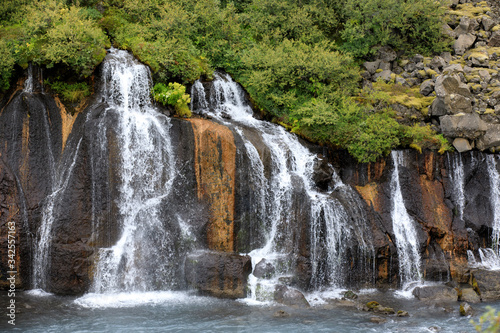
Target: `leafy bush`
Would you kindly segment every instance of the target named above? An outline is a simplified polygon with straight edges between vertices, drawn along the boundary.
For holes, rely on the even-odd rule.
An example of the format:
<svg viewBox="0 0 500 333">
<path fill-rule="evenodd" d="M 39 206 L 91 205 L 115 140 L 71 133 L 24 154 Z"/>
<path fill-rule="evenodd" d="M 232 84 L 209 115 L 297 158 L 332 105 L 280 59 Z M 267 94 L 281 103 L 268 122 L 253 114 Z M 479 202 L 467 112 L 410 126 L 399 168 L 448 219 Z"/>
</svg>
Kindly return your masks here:
<svg viewBox="0 0 500 333">
<path fill-rule="evenodd" d="M 15 58 L 12 54 L 11 49 L 5 40 L 0 39 L 0 92 L 7 90 L 10 86 L 10 80 L 15 62 Z"/>
<path fill-rule="evenodd" d="M 489 310 L 481 316 L 478 323 L 472 320 L 469 322 L 474 325 L 476 332 L 493 333 L 500 333 L 500 311 L 496 312 L 494 308 L 489 306 L 485 308 Z M 487 325 L 487 328 L 482 326 Z"/>
<path fill-rule="evenodd" d="M 153 88 L 153 96 L 156 101 L 161 103 L 164 105 L 168 104 L 174 106 L 177 114 L 181 117 L 191 117 L 191 112 L 187 104 L 191 102 L 190 96 L 185 93 L 186 87 L 178 83 L 169 83 L 168 86 L 161 83 L 157 83 Z"/>
<path fill-rule="evenodd" d="M 285 39 L 281 44 L 271 47 L 264 43 L 260 43 L 250 50 L 241 58 L 245 69 L 238 78 L 241 83 L 248 91 L 258 106 L 274 115 L 280 116 L 295 110 L 310 99 L 321 97 L 328 99 L 327 95 L 341 93 L 350 94 L 356 90 L 359 78 L 358 71 L 350 57 L 331 50 L 332 45 L 327 42 L 310 45 L 295 41 Z"/>
<path fill-rule="evenodd" d="M 438 134 L 433 130 L 431 129 L 430 125 L 422 126 L 416 124 L 412 126 L 404 126 L 404 139 L 402 143 L 412 148 L 417 150 L 421 153 L 423 149 L 433 149 L 437 150 L 441 154 L 448 151 L 453 151 L 453 148 L 448 141 L 442 134 Z"/>
<path fill-rule="evenodd" d="M 428 0 L 401 1 L 397 0 L 346 0 L 344 12 L 346 21 L 341 34 L 345 42 L 342 47 L 357 57 L 364 57 L 372 55 L 376 50 L 375 46 L 389 45 L 408 54 L 420 53 L 425 55 L 440 52 L 449 47 L 449 43 L 442 33 L 442 18 L 444 14 L 444 7 L 442 1 Z"/>
<path fill-rule="evenodd" d="M 66 65 L 80 75 L 86 77 L 90 75 L 98 64 L 103 60 L 106 54 L 105 48 L 109 46 L 109 42 L 105 34 L 89 16 L 88 11 L 75 6 L 67 7 L 57 0 L 47 0 L 34 3 L 29 7 L 27 17 L 24 22 L 25 37 L 28 42 L 24 44 L 21 50 L 24 54 L 27 61 L 33 61 L 39 64 L 44 64 L 49 68 L 60 63 Z"/>
<path fill-rule="evenodd" d="M 72 103 L 77 102 L 81 100 L 85 97 L 90 96 L 90 89 L 89 85 L 85 82 L 76 83 L 72 84 L 69 84 L 65 82 L 57 81 L 52 82 L 49 80 L 45 80 L 44 83 L 52 89 L 56 94 L 60 95 L 61 99 L 68 102 Z"/>
</svg>

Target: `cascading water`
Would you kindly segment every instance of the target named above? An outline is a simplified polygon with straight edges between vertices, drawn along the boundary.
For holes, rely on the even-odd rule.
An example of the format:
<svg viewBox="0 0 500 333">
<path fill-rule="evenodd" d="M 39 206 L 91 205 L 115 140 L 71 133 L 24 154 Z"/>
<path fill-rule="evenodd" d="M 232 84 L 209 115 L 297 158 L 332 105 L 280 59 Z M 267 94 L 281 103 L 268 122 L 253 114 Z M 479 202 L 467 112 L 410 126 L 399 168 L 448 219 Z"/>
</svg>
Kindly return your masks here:
<svg viewBox="0 0 500 333">
<path fill-rule="evenodd" d="M 55 179 L 53 183 L 53 188 L 52 192 L 47 198 L 43 208 L 41 224 L 38 231 L 38 239 L 35 251 L 33 265 L 33 285 L 35 289 L 47 289 L 47 273 L 50 266 L 50 248 L 52 236 L 52 226 L 57 215 L 57 205 L 62 199 L 66 190 L 75 165 L 82 139 L 80 139 L 76 148 L 72 156 L 68 160 L 64 160 L 55 174 Z"/>
<path fill-rule="evenodd" d="M 103 95 L 109 106 L 108 112 L 114 112 L 119 119 L 116 128 L 120 157 L 118 173 L 120 179 L 119 196 L 117 200 L 120 235 L 116 244 L 108 248 L 100 248 L 96 260 L 96 269 L 94 277 L 93 292 L 102 293 L 124 291 L 145 291 L 169 288 L 173 278 L 172 258 L 175 240 L 161 218 L 161 210 L 172 189 L 172 183 L 175 177 L 174 155 L 169 134 L 170 123 L 167 117 L 155 111 L 150 101 L 150 75 L 147 67 L 141 64 L 126 52 L 112 49 L 103 65 Z M 102 128 L 97 132 L 106 136 L 106 130 Z M 99 221 L 93 221 L 96 230 Z M 106 142 L 106 138 L 101 138 L 101 143 Z"/>
<path fill-rule="evenodd" d="M 500 238 L 500 175 L 497 169 L 497 165 L 496 160 L 494 155 L 487 155 L 486 159 L 490 183 L 490 198 L 491 206 L 493 209 L 492 236 L 492 248 L 497 257 L 500 257 L 500 248 L 499 244 Z"/>
<path fill-rule="evenodd" d="M 453 153 L 455 154 L 447 153 L 448 170 L 450 170 L 450 181 L 453 185 L 453 196 L 457 206 L 458 206 L 458 216 L 463 220 L 463 213 L 465 205 L 465 198 L 464 185 L 465 181 L 464 176 L 464 167 L 462 159 L 462 154 L 458 153 Z"/>
<path fill-rule="evenodd" d="M 393 160 L 394 168 L 391 180 L 392 206 L 391 218 L 392 217 L 396 245 L 398 252 L 400 282 L 404 289 L 412 282 L 417 282 L 421 281 L 421 260 L 419 252 L 415 223 L 408 213 L 405 206 L 401 190 L 399 172 L 400 166 L 404 166 L 405 161 L 404 156 L 402 151 L 392 151 L 391 155 Z"/>
<path fill-rule="evenodd" d="M 33 93 L 34 89 L 34 85 L 33 72 L 32 64 L 30 63 L 28 67 L 28 76 L 25 82 L 24 83 L 23 91 L 27 93 Z"/>
<path fill-rule="evenodd" d="M 297 249 L 294 248 L 292 227 L 294 218 L 292 212 L 297 204 L 302 205 L 308 213 L 308 220 L 311 226 L 311 256 L 312 274 L 311 285 L 317 289 L 327 286 L 342 287 L 340 269 L 352 238 L 357 238 L 358 245 L 369 253 L 371 247 L 362 227 L 364 222 L 354 223 L 340 202 L 331 197 L 333 190 L 343 187 L 343 191 L 349 192 L 350 188 L 342 184 L 339 178 L 334 174 L 334 183 L 329 191 L 321 192 L 316 190 L 312 177 L 317 156 L 300 143 L 296 136 L 285 131 L 283 127 L 255 119 L 251 107 L 245 102 L 242 89 L 226 74 L 216 73 L 208 98 L 203 85 L 197 80 L 191 90 L 193 112 L 208 115 L 233 128 L 242 138 L 251 167 L 248 175 L 257 197 L 253 206 L 258 220 L 262 219 L 265 231 L 263 237 L 265 241 L 251 251 L 253 270 L 264 258 L 267 265 L 271 264 L 276 268 L 273 278 L 258 278 L 251 274 L 249 279 L 251 298 L 255 300 L 262 300 L 273 291 L 274 285 L 293 273 L 292 268 Z M 269 154 L 267 162 L 263 160 L 262 142 Z M 250 138 L 255 136 L 256 132 L 260 136 L 262 143 L 253 142 Z M 298 192 L 304 193 L 299 204 L 297 197 Z M 352 197 L 354 204 L 356 199 Z"/>
</svg>

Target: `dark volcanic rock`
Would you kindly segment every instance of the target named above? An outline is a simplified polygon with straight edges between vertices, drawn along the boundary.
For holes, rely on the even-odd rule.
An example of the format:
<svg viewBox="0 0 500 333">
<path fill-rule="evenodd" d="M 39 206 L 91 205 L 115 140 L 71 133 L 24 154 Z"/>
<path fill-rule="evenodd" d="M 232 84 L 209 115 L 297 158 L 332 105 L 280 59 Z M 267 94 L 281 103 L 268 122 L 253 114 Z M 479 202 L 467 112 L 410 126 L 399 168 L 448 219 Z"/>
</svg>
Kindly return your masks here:
<svg viewBox="0 0 500 333">
<path fill-rule="evenodd" d="M 457 291 L 454 289 L 444 285 L 440 286 L 430 286 L 418 287 L 413 290 L 413 295 L 417 298 L 422 301 L 434 301 L 438 302 L 449 301 L 457 301 L 458 298 Z"/>
<path fill-rule="evenodd" d="M 282 285 L 277 285 L 275 291 L 274 296 L 274 300 L 279 303 L 289 306 L 297 307 L 301 308 L 310 307 L 309 303 L 308 303 L 303 294 L 299 291 L 295 289 Z"/>
<path fill-rule="evenodd" d="M 200 293 L 212 296 L 224 298 L 242 298 L 246 297 L 247 281 L 248 276 L 251 272 L 251 261 L 249 256 L 244 256 L 234 253 L 229 253 L 210 251 L 200 251 L 188 255 L 185 262 L 185 278 L 188 286 L 192 288 L 197 289 Z"/>
<path fill-rule="evenodd" d="M 254 276 L 258 278 L 271 278 L 275 272 L 275 267 L 269 262 L 264 259 L 262 259 L 255 267 L 253 273 Z"/>
</svg>

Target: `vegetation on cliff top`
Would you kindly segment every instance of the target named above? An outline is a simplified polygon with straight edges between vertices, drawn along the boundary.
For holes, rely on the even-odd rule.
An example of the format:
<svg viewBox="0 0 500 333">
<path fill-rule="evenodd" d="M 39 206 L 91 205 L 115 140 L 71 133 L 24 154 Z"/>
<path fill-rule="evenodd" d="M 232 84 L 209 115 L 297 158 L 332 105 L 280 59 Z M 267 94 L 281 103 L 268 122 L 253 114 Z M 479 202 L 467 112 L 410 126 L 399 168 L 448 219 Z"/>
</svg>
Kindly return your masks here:
<svg viewBox="0 0 500 333">
<path fill-rule="evenodd" d="M 233 3 L 223 0 L 147 0 L 138 2 L 134 0 L 6 0 L 0 11 L 0 91 L 9 89 L 15 68 L 25 68 L 30 61 L 46 68 L 60 67 L 73 73 L 74 81 L 84 81 L 103 59 L 109 45 L 128 50 L 151 68 L 154 80 L 165 92 L 173 81 L 187 85 L 200 77 L 210 78 L 214 69 L 224 69 L 244 86 L 256 106 L 300 134 L 314 141 L 346 149 L 361 162 L 371 162 L 400 145 L 419 145 L 423 132 L 432 141 L 436 135 L 429 130 L 418 130 L 398 124 L 390 112 L 366 102 L 360 103 L 358 62 L 373 55 L 381 45 L 390 45 L 400 53 L 412 54 L 416 53 L 429 54 L 442 51 L 448 43 L 441 33 L 442 4 L 434 0 L 399 1 L 395 0 L 246 0 Z M 64 85 L 59 85 L 59 95 L 64 93 Z M 185 112 L 185 107 L 175 107 L 179 113 Z"/>
</svg>

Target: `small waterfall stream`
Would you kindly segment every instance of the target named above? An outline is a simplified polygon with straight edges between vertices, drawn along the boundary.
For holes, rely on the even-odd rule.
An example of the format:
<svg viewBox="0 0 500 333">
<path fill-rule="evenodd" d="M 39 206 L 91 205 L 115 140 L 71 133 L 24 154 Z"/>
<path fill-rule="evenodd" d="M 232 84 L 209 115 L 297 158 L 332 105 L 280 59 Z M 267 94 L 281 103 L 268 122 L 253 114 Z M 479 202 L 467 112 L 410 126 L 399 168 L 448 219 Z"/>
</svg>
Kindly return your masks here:
<svg viewBox="0 0 500 333">
<path fill-rule="evenodd" d="M 154 110 L 150 102 L 150 71 L 126 52 L 112 49 L 103 65 L 103 94 L 110 107 L 108 112 L 115 112 L 119 120 L 116 127 L 120 156 L 119 176 L 120 182 L 118 203 L 120 236 L 114 246 L 99 249 L 94 278 L 93 291 L 98 293 L 126 291 L 143 291 L 167 288 L 172 281 L 171 257 L 174 251 L 174 240 L 161 219 L 161 207 L 170 194 L 175 174 L 174 155 L 169 134 L 169 119 Z M 99 128 L 98 135 L 105 136 L 107 131 L 103 128 Z M 106 141 L 105 137 L 100 139 L 101 143 Z M 98 224 L 93 220 L 95 229 Z"/>
<path fill-rule="evenodd" d="M 448 153 L 447 158 L 448 170 L 450 170 L 450 181 L 453 185 L 453 197 L 458 207 L 458 216 L 463 220 L 463 213 L 465 205 L 465 190 L 464 167 L 462 159 L 462 154 L 458 153 L 453 153 L 455 154 Z"/>
<path fill-rule="evenodd" d="M 392 210 L 391 214 L 392 218 L 396 244 L 398 252 L 399 264 L 399 271 L 400 281 L 403 288 L 413 282 L 418 282 L 422 280 L 421 271 L 421 259 L 419 251 L 416 231 L 413 219 L 409 215 L 405 206 L 401 190 L 399 171 L 400 166 L 404 166 L 405 161 L 404 156 L 402 151 L 392 151 L 391 155 L 394 163 L 394 168 L 391 180 L 392 206 Z"/>
<path fill-rule="evenodd" d="M 491 207 L 493 208 L 492 235 L 492 248 L 494 253 L 496 254 L 497 258 L 500 256 L 499 244 L 500 238 L 500 175 L 497 169 L 497 165 L 496 160 L 494 155 L 487 155 L 486 159 L 487 163 L 488 171 L 490 182 L 490 195 Z"/>
<path fill-rule="evenodd" d="M 249 178 L 258 198 L 254 204 L 254 210 L 260 212 L 257 219 L 263 219 L 265 240 L 260 247 L 254 248 L 250 251 L 254 273 L 257 265 L 261 262 L 276 268 L 272 277 L 257 277 L 251 274 L 249 279 L 251 299 L 256 300 L 265 300 L 279 282 L 292 277 L 293 255 L 298 255 L 293 243 L 293 217 L 291 213 L 298 203 L 307 210 L 310 229 L 311 263 L 312 275 L 310 283 L 316 289 L 328 287 L 340 287 L 344 285 L 341 269 L 345 264 L 344 260 L 353 238 L 364 251 L 370 253 L 371 245 L 363 227 L 365 221 L 353 221 L 341 203 L 331 196 L 333 191 L 340 188 L 348 194 L 351 189 L 343 184 L 332 169 L 334 182 L 328 191 L 322 192 L 316 189 L 312 177 L 314 167 L 318 157 L 298 141 L 296 136 L 287 132 L 283 127 L 254 119 L 252 108 L 245 102 L 243 90 L 226 74 L 215 72 L 215 79 L 212 83 L 210 93 L 206 94 L 203 84 L 197 80 L 191 89 L 193 112 L 207 115 L 231 127 L 242 137 L 251 166 Z M 247 132 L 258 133 L 270 156 L 268 167 L 258 152 L 264 148 L 247 138 Z M 305 194 L 302 202 L 296 203 L 297 190 Z M 352 203 L 356 204 L 356 198 L 352 196 Z"/>
</svg>

